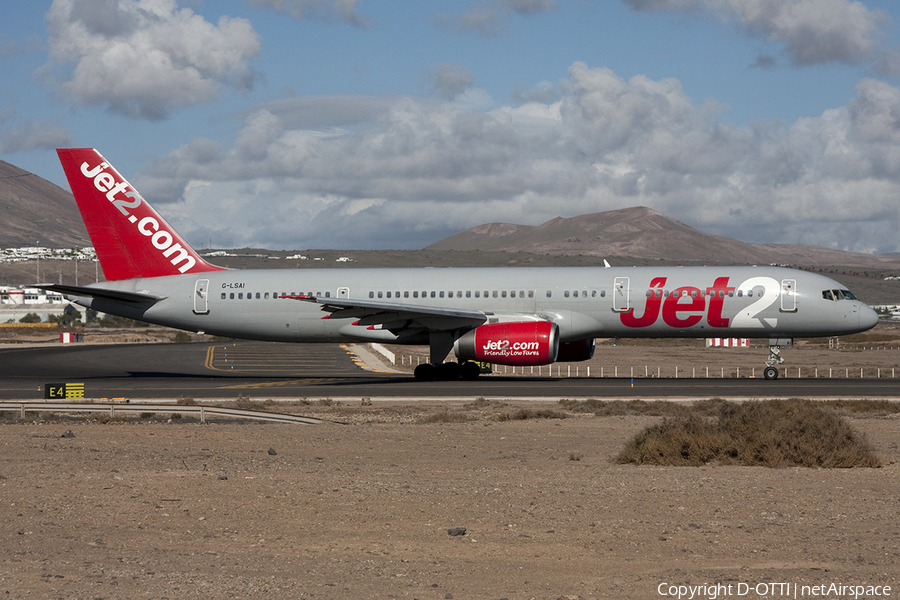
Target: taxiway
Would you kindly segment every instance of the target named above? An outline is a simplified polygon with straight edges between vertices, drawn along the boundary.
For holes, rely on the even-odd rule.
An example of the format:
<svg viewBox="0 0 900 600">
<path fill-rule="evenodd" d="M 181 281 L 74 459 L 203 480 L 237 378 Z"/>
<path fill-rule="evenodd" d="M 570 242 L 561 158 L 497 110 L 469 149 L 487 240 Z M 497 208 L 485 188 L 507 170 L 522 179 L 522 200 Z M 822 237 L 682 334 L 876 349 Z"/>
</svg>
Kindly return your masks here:
<svg viewBox="0 0 900 600">
<path fill-rule="evenodd" d="M 368 367 L 347 347 L 329 344 L 285 344 L 239 341 L 235 343 L 153 344 L 16 347 L 0 349 L 0 400 L 33 400 L 42 398 L 45 384 L 83 382 L 86 399 L 199 399 L 248 397 L 280 399 L 303 398 L 390 398 L 395 399 L 440 398 L 613 398 L 636 399 L 808 397 L 812 398 L 900 398 L 900 383 L 897 379 L 855 378 L 846 379 L 784 378 L 775 381 L 747 378 L 689 378 L 669 379 L 572 377 L 486 376 L 474 381 L 438 382 L 417 382 L 411 375 L 381 372 Z"/>
</svg>

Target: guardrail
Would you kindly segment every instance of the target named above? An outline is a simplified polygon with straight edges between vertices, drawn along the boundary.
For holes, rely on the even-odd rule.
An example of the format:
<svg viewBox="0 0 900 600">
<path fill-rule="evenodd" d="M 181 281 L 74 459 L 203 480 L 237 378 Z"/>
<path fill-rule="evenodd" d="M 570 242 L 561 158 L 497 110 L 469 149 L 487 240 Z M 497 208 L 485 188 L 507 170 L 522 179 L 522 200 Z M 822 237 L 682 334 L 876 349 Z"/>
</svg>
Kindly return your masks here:
<svg viewBox="0 0 900 600">
<path fill-rule="evenodd" d="M 111 418 L 125 414 L 142 413 L 152 413 L 191 414 L 198 415 L 201 423 L 206 423 L 208 417 L 214 416 L 275 422 L 309 424 L 321 424 L 322 420 L 302 416 L 211 406 L 137 403 L 133 404 L 109 403 L 77 403 L 0 401 L 0 411 L 7 410 L 19 411 L 21 419 L 25 419 L 25 412 L 73 412 L 107 413 Z"/>
</svg>

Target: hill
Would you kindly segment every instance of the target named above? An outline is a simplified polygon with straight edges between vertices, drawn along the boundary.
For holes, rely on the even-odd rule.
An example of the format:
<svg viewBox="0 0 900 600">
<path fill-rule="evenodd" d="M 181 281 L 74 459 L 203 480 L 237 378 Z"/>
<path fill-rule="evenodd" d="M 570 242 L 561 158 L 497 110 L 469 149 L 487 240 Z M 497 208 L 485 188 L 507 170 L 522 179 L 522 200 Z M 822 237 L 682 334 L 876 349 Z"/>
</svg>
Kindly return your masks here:
<svg viewBox="0 0 900 600">
<path fill-rule="evenodd" d="M 627 257 L 668 261 L 707 261 L 711 264 L 786 264 L 808 266 L 841 265 L 875 268 L 896 268 L 900 263 L 895 256 L 884 256 L 848 252 L 815 246 L 779 244 L 750 244 L 733 239 L 704 233 L 647 207 L 628 208 L 567 218 L 558 217 L 537 226 L 529 226 L 504 223 L 489 223 L 466 230 L 428 246 L 427 250 L 443 251 L 466 250 L 515 252 L 556 255 L 577 255 L 601 257 Z"/>
<path fill-rule="evenodd" d="M 81 217 L 71 193 L 40 177 L 1 160 L 0 163 L 0 247 L 43 246 L 53 248 L 68 248 L 91 245 Z"/>
<path fill-rule="evenodd" d="M 422 251 L 406 251 L 399 263 L 406 266 L 420 262 L 450 266 L 472 266 L 483 263 L 498 264 L 573 264 L 580 260 L 594 265 L 602 258 L 625 257 L 632 265 L 642 261 L 670 264 L 787 264 L 813 268 L 843 266 L 861 269 L 900 270 L 900 254 L 876 255 L 846 252 L 817 246 L 780 244 L 752 244 L 725 237 L 707 234 L 646 207 L 634 207 L 567 218 L 558 217 L 537 226 L 502 223 L 488 223 L 461 232 L 430 245 Z M 41 246 L 60 248 L 92 245 L 72 194 L 41 177 L 0 160 L 0 247 Z M 367 266 L 389 266 L 396 259 L 391 251 L 355 253 L 374 256 Z M 450 251 L 465 254 L 453 257 L 446 255 Z M 421 260 L 412 260 L 411 255 L 421 255 Z M 495 253 L 491 259 L 481 253 Z"/>
</svg>

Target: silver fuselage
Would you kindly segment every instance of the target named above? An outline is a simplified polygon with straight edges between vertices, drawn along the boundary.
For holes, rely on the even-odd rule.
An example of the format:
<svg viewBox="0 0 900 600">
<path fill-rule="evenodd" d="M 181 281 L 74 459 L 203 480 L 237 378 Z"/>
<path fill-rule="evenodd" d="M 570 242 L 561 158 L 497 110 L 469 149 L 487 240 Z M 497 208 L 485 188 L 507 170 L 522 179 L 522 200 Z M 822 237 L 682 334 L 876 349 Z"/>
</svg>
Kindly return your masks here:
<svg viewBox="0 0 900 600">
<path fill-rule="evenodd" d="M 848 289 L 831 278 L 809 272 L 777 267 L 567 267 L 563 268 L 441 268 L 236 270 L 105 282 L 90 286 L 166 297 L 145 307 L 103 298 L 73 297 L 78 304 L 104 312 L 181 329 L 231 337 L 288 342 L 370 341 L 417 344 L 428 343 L 427 336 L 362 326 L 351 318 L 327 318 L 319 304 L 282 297 L 305 295 L 378 301 L 394 305 L 482 311 L 489 322 L 547 320 L 558 324 L 561 341 L 606 337 L 757 337 L 782 338 L 836 336 L 867 330 L 877 323 L 877 314 L 863 302 L 834 292 Z M 442 327 L 438 316 L 433 329 L 453 330 L 452 322 Z"/>
</svg>

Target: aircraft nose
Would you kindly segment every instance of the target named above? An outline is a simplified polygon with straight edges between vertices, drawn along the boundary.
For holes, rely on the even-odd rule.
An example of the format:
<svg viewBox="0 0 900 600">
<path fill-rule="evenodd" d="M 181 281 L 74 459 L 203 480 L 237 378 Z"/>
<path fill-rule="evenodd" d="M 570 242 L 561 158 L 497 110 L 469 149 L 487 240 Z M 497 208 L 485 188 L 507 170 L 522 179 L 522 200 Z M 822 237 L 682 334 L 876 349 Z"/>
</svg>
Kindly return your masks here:
<svg viewBox="0 0 900 600">
<path fill-rule="evenodd" d="M 872 329 L 879 322 L 879 317 L 875 310 L 865 304 L 861 304 L 859 311 L 859 325 L 864 330 Z"/>
</svg>

